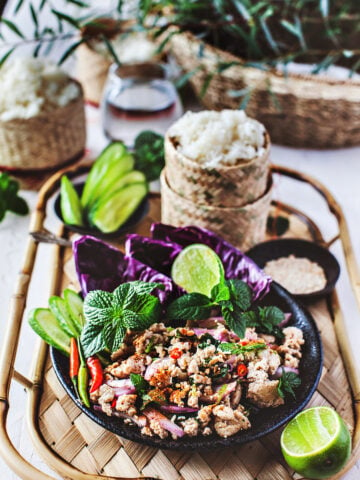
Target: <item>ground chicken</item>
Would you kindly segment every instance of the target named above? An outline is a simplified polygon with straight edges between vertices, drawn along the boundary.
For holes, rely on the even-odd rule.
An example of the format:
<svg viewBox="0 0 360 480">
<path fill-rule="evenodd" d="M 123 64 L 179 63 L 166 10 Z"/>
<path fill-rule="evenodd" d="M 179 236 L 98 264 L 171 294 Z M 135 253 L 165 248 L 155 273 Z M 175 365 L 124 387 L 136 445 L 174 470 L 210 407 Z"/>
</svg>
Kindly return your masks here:
<svg viewBox="0 0 360 480">
<path fill-rule="evenodd" d="M 198 408 L 199 404 L 199 398 L 201 394 L 200 390 L 192 389 L 189 393 L 187 402 L 188 406 L 194 408 Z"/>
<path fill-rule="evenodd" d="M 189 418 L 183 422 L 182 423 L 183 428 L 185 433 L 186 434 L 190 436 L 197 436 L 198 434 L 199 425 L 195 418 Z"/>
<path fill-rule="evenodd" d="M 298 368 L 300 360 L 302 356 L 301 351 L 301 347 L 304 343 L 303 334 L 302 330 L 296 327 L 287 327 L 282 330 L 285 336 L 283 344 L 279 346 L 278 351 L 279 353 L 284 355 L 284 365 L 290 367 L 294 368 Z"/>
<path fill-rule="evenodd" d="M 137 411 L 135 404 L 137 398 L 137 394 L 128 394 L 126 395 L 121 395 L 117 400 L 115 408 L 117 411 L 125 413 L 130 416 L 132 416 L 136 415 Z"/>
<path fill-rule="evenodd" d="M 213 414 L 215 418 L 214 427 L 219 436 L 226 438 L 233 435 L 239 431 L 247 429 L 251 427 L 250 421 L 249 420 L 244 413 L 243 407 L 239 407 L 238 409 L 234 410 L 229 407 L 222 405 L 216 405 L 213 410 Z"/>
<path fill-rule="evenodd" d="M 211 418 L 211 414 L 214 407 L 214 405 L 208 405 L 199 410 L 198 415 L 199 420 L 202 426 L 207 426 L 210 422 Z"/>
<path fill-rule="evenodd" d="M 277 389 L 279 382 L 278 380 L 265 380 L 263 381 L 258 381 L 250 383 L 248 387 L 247 398 L 251 400 L 254 404 L 261 408 L 272 407 L 276 407 L 280 405 L 284 404 L 284 400 L 279 394 Z"/>
<path fill-rule="evenodd" d="M 118 378 L 127 378 L 131 373 L 140 374 L 144 373 L 147 365 L 152 361 L 151 357 L 145 355 L 139 354 L 135 354 L 118 364 L 120 365 L 113 368 L 110 373 L 114 376 Z"/>
<path fill-rule="evenodd" d="M 160 368 L 153 374 L 149 381 L 149 384 L 154 387 L 160 388 L 164 388 L 171 384 L 171 375 L 168 369 L 166 368 Z"/>
<path fill-rule="evenodd" d="M 157 420 L 153 419 L 151 420 L 150 421 L 150 430 L 157 435 L 162 439 L 166 438 L 168 436 L 168 432 L 163 428 Z"/>
<path fill-rule="evenodd" d="M 280 365 L 281 361 L 281 359 L 279 355 L 276 351 L 267 349 L 266 350 L 262 350 L 258 353 L 258 357 L 263 361 L 265 360 L 267 364 L 267 371 L 269 375 L 273 375 L 276 371 Z"/>
<path fill-rule="evenodd" d="M 113 401 L 115 397 L 114 392 L 112 388 L 106 384 L 104 384 L 100 386 L 99 391 L 100 397 L 98 398 L 98 402 L 104 412 L 109 416 L 113 415 L 112 414 L 111 402 Z"/>
<path fill-rule="evenodd" d="M 188 392 L 190 387 L 186 388 L 188 389 L 181 389 L 173 390 L 169 397 L 170 402 L 174 403 L 180 406 L 184 406 L 184 399 L 186 396 Z"/>
</svg>

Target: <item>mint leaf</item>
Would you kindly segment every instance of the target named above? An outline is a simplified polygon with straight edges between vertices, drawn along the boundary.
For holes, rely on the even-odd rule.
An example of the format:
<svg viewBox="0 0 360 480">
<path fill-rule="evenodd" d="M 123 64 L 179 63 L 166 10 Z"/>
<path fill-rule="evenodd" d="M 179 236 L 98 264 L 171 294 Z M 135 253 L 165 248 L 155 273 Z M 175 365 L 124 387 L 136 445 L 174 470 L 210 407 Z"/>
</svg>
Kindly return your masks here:
<svg viewBox="0 0 360 480">
<path fill-rule="evenodd" d="M 243 312 L 242 312 L 235 306 L 231 311 L 226 305 L 222 309 L 222 314 L 225 320 L 227 325 L 239 338 L 243 338 L 245 336 L 246 326 L 246 320 L 243 316 Z"/>
<path fill-rule="evenodd" d="M 152 293 L 155 289 L 159 289 L 164 290 L 165 287 L 164 284 L 152 282 L 146 282 L 138 280 L 130 282 L 130 284 L 135 291 L 140 294 L 148 294 Z"/>
<path fill-rule="evenodd" d="M 220 283 L 214 286 L 211 291 L 211 299 L 215 302 L 219 303 L 221 301 L 225 301 L 230 300 L 230 292 L 229 288 L 226 284 L 225 282 L 220 282 Z"/>
<path fill-rule="evenodd" d="M 275 306 L 269 306 L 267 307 L 259 307 L 259 313 L 260 321 L 267 325 L 272 325 L 276 326 L 277 325 L 283 321 L 285 317 L 283 312 L 277 307 Z"/>
<path fill-rule="evenodd" d="M 279 380 L 279 383 L 277 389 L 279 396 L 283 398 L 287 395 L 291 395 L 295 400 L 296 396 L 294 389 L 297 389 L 301 384 L 301 380 L 297 374 L 293 372 L 285 372 L 284 368 L 282 368 L 282 375 Z"/>
<path fill-rule="evenodd" d="M 205 295 L 198 293 L 191 293 L 182 296 L 173 301 L 169 306 L 167 310 L 167 316 L 169 320 L 175 320 L 179 319 L 190 320 L 199 320 L 208 318 L 211 314 L 211 310 L 215 304 Z"/>
<path fill-rule="evenodd" d="M 266 344 L 263 342 L 250 342 L 250 343 L 246 345 L 242 345 L 235 343 L 222 343 L 218 346 L 218 350 L 228 354 L 233 354 L 238 355 L 247 352 L 256 350 L 260 350 L 266 348 Z"/>
<path fill-rule="evenodd" d="M 11 178 L 8 174 L 4 172 L 0 173 L 0 223 L 3 219 L 7 211 L 10 211 L 16 214 L 21 215 L 26 215 L 29 210 L 28 206 L 25 200 L 18 196 L 19 187 L 19 183 L 15 180 Z"/>
<path fill-rule="evenodd" d="M 250 309 L 252 301 L 252 293 L 250 287 L 244 282 L 238 279 L 232 279 L 225 281 L 230 291 L 230 298 L 231 302 L 236 304 L 239 309 L 243 311 Z"/>
<path fill-rule="evenodd" d="M 130 379 L 132 383 L 135 388 L 138 395 L 142 396 L 146 393 L 149 388 L 149 383 L 139 374 L 130 373 Z"/>
<path fill-rule="evenodd" d="M 90 356 L 104 349 L 108 349 L 111 352 L 118 350 L 122 343 L 127 330 L 143 330 L 159 320 L 161 313 L 161 306 L 158 298 L 145 292 L 150 292 L 159 286 L 159 283 L 139 282 L 126 283 L 121 285 L 112 293 L 99 290 L 90 292 L 86 297 L 84 303 L 84 312 L 86 323 L 81 336 L 81 340 L 86 356 Z"/>
</svg>

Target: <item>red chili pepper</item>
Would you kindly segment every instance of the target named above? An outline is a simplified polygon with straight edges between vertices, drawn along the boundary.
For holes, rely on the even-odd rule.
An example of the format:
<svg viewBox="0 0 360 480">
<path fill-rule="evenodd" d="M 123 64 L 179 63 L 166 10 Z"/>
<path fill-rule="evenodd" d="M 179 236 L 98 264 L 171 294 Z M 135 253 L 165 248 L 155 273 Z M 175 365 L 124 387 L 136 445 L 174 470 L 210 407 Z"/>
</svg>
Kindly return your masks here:
<svg viewBox="0 0 360 480">
<path fill-rule="evenodd" d="M 77 341 L 73 336 L 70 341 L 70 365 L 69 372 L 71 380 L 74 386 L 75 392 L 78 398 L 80 398 L 79 395 L 78 391 L 77 378 L 78 377 L 80 361 L 78 348 L 77 343 Z"/>
<path fill-rule="evenodd" d="M 239 377 L 244 377 L 248 373 L 248 369 L 246 365 L 242 363 L 240 363 L 237 367 L 237 373 Z"/>
<path fill-rule="evenodd" d="M 111 404 L 111 408 L 115 408 L 116 406 L 117 400 L 115 397 Z"/>
<path fill-rule="evenodd" d="M 181 357 L 183 353 L 179 348 L 175 348 L 171 351 L 170 356 L 171 358 L 176 359 L 177 359 Z"/>
<path fill-rule="evenodd" d="M 103 382 L 103 371 L 101 363 L 97 356 L 92 356 L 88 358 L 87 358 L 86 362 L 91 376 L 92 383 L 91 388 L 89 393 L 91 394 L 95 392 L 100 387 Z"/>
<path fill-rule="evenodd" d="M 249 344 L 249 340 L 245 339 L 245 340 L 240 341 L 240 344 L 243 346 Z"/>
</svg>

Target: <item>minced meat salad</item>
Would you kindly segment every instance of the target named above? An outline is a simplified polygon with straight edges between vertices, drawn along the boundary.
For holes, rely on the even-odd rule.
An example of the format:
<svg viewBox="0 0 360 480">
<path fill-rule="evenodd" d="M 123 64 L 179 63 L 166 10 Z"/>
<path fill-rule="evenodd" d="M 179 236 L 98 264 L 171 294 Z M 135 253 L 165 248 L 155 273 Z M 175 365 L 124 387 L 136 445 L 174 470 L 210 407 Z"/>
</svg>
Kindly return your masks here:
<svg viewBox="0 0 360 480">
<path fill-rule="evenodd" d="M 113 363 L 104 370 L 103 384 L 91 395 L 91 401 L 106 414 L 125 418 L 125 422 L 138 424 L 143 435 L 176 438 L 184 436 L 210 435 L 214 433 L 225 438 L 250 428 L 249 409 L 252 405 L 259 408 L 276 407 L 283 404 L 286 393 L 293 393 L 292 387 L 299 385 L 290 384 L 294 379 L 299 382 L 297 374 L 304 340 L 302 331 L 298 327 L 289 326 L 280 329 L 282 333 L 280 342 L 274 335 L 257 333 L 256 328 L 246 328 L 244 337 L 240 338 L 226 326 L 222 317 L 213 317 L 205 320 L 188 322 L 186 327 L 177 328 L 167 327 L 162 323 L 155 323 L 140 333 L 127 331 L 121 348 L 112 355 Z"/>
</svg>

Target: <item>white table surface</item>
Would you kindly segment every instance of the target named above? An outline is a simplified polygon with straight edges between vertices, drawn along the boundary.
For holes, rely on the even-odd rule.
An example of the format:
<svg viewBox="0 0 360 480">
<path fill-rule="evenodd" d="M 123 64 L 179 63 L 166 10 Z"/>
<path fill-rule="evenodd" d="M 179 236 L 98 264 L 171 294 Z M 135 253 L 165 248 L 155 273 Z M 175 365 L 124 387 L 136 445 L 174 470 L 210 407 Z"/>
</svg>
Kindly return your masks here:
<svg viewBox="0 0 360 480">
<path fill-rule="evenodd" d="M 343 209 L 349 225 L 351 237 L 358 263 L 360 262 L 360 147 L 333 151 L 322 151 L 304 150 L 273 146 L 271 156 L 272 162 L 297 169 L 312 175 L 323 182 L 334 195 Z M 0 337 L 1 341 L 6 325 L 8 307 L 18 272 L 22 264 L 29 223 L 29 216 L 23 217 L 8 214 L 0 226 L 0 302 L 1 308 Z M 313 196 L 311 191 L 281 178 L 275 182 L 275 193 L 278 198 L 307 212 L 321 228 L 325 238 L 332 238 L 336 224 L 318 196 Z M 8 419 L 10 431 L 14 444 L 32 464 L 49 473 L 50 471 L 33 450 L 24 420 L 24 405 L 26 394 L 18 384 L 11 390 L 11 412 Z M 338 285 L 338 292 L 357 365 L 360 368 L 360 315 L 349 284 L 339 241 L 332 248 L 341 264 L 342 272 Z M 26 310 L 36 306 L 46 306 L 49 293 L 49 286 L 51 246 L 41 245 L 39 249 L 39 258 L 36 264 Z M 16 367 L 22 373 L 27 374 L 31 362 L 33 346 L 38 339 L 24 322 Z M 106 143 L 99 126 L 99 115 L 97 110 L 88 107 L 88 146 L 91 153 L 95 156 Z M 0 480 L 13 480 L 19 478 L 11 472 L 0 458 Z M 346 480 L 357 480 L 360 476 L 360 461 L 356 466 L 342 478 Z M 50 207 L 46 225 L 55 232 L 59 223 Z M 31 209 L 35 206 L 37 192 L 26 191 L 22 193 L 28 202 Z"/>
</svg>

